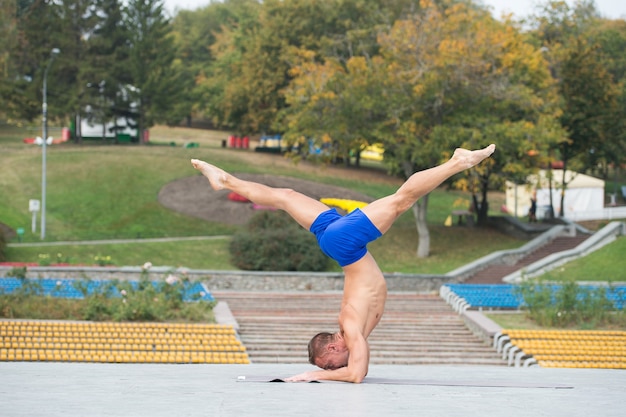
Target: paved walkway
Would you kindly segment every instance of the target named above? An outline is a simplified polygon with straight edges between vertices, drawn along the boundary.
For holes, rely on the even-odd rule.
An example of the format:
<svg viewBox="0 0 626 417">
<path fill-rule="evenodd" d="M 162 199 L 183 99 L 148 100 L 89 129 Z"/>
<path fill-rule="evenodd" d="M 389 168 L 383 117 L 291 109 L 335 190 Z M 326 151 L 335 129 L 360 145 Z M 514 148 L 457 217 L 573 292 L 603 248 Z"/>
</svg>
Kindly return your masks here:
<svg viewBox="0 0 626 417">
<path fill-rule="evenodd" d="M 8 243 L 7 247 L 38 247 L 55 246 L 78 245 L 95 245 L 118 244 L 147 243 L 156 243 L 182 241 L 218 240 L 231 238 L 230 236 L 220 235 L 215 236 L 201 236 L 179 237 L 148 238 L 132 239 L 91 240 L 79 241 L 65 241 L 43 242 Z"/>
<path fill-rule="evenodd" d="M 266 375 L 287 376 L 310 368 L 300 365 L 149 365 L 11 362 L 0 364 L 0 414 L 7 417 L 102 416 L 213 416 L 217 417 L 266 416 L 343 416 L 347 417 L 444 416 L 489 416 L 623 417 L 626 372 L 610 370 L 484 367 L 416 366 L 375 365 L 370 367 L 370 378 L 428 379 L 434 385 L 340 384 L 332 383 L 314 384 L 300 383 L 294 384 L 238 382 L 237 377 Z M 512 384 L 523 386 L 572 386 L 568 389 L 491 386 Z M 445 386 L 446 383 L 471 385 Z"/>
</svg>

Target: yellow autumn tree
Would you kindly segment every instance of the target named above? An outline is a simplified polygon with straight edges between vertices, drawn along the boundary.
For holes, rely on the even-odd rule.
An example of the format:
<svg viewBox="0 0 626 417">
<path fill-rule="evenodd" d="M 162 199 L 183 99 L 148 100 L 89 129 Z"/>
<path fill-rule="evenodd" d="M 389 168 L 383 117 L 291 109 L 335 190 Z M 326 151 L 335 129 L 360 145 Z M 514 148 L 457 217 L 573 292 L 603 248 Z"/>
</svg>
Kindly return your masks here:
<svg viewBox="0 0 626 417">
<path fill-rule="evenodd" d="M 488 213 L 487 192 L 490 183 L 497 184 L 510 177 L 524 177 L 539 163 L 528 153 L 543 151 L 563 134 L 555 120 L 560 110 L 547 63 L 540 50 L 529 43 L 520 28 L 512 21 L 497 21 L 486 12 L 463 3 L 443 7 L 427 0 L 421 2 L 421 12 L 394 24 L 390 31 L 378 37 L 384 64 L 385 90 L 390 102 L 387 125 L 391 127 L 386 138 L 385 146 L 394 150 L 395 164 L 407 176 L 416 171 L 436 164 L 449 157 L 455 146 L 478 148 L 493 142 L 498 144 L 498 156 L 456 179 L 458 185 L 472 192 L 479 224 L 483 223 Z M 420 238 L 417 256 L 426 256 L 430 250 L 426 221 L 428 198 L 417 203 L 415 210 L 417 227 Z"/>
<path fill-rule="evenodd" d="M 378 55 L 353 58 L 340 62 L 300 52 L 300 59 L 292 68 L 293 81 L 285 91 L 289 108 L 284 119 L 290 131 L 315 135 L 328 134 L 346 150 L 362 142 L 384 142 L 385 160 L 391 171 L 407 177 L 416 171 L 431 167 L 450 157 L 455 147 L 477 148 L 495 141 L 498 145 L 497 156 L 469 173 L 455 178 L 457 185 L 472 192 L 480 224 L 486 219 L 488 207 L 486 195 L 490 182 L 497 184 L 509 178 L 523 178 L 540 163 L 535 156 L 563 135 L 556 120 L 560 113 L 557 96 L 546 60 L 541 51 L 526 40 L 526 35 L 511 21 L 498 22 L 483 10 L 461 3 L 451 5 L 422 1 L 419 12 L 395 22 L 390 29 L 378 35 Z M 422 258 L 429 254 L 430 242 L 427 224 L 428 195 L 417 203 L 414 210 L 419 238 L 417 255 Z"/>
<path fill-rule="evenodd" d="M 357 155 L 357 165 L 359 152 L 369 143 L 375 140 L 375 126 L 381 118 L 380 104 L 378 100 L 379 94 L 374 91 L 379 85 L 371 79 L 373 72 L 364 57 L 354 57 L 342 63 L 335 59 L 327 59 L 320 63 L 313 52 L 301 49 L 293 52 L 298 58 L 289 73 L 295 78 L 284 91 L 286 100 L 289 107 L 282 112 L 280 121 L 285 132 L 285 138 L 292 143 L 304 137 L 318 143 L 329 137 L 332 144 L 330 157 L 343 160 L 348 165 L 351 160 L 351 155 Z"/>
</svg>

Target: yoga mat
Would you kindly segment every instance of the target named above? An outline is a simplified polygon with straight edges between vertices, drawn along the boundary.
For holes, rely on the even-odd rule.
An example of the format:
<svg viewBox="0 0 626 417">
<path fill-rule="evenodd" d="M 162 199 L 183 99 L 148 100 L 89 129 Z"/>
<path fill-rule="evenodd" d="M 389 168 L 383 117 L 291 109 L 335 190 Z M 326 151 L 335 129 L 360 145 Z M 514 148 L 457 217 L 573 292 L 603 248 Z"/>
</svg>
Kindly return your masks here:
<svg viewBox="0 0 626 417">
<path fill-rule="evenodd" d="M 424 379 L 398 379 L 386 378 L 366 377 L 361 383 L 369 384 L 413 385 L 436 386 L 484 387 L 511 388 L 538 388 L 561 389 L 571 389 L 575 387 L 561 384 L 545 383 L 529 383 L 512 381 L 468 380 L 461 381 L 452 379 L 448 380 Z M 236 382 L 250 382 L 257 383 L 280 382 L 285 382 L 283 379 L 271 376 L 239 376 Z M 343 383 L 338 381 L 327 381 L 322 380 L 318 381 L 308 381 L 311 383 Z"/>
</svg>

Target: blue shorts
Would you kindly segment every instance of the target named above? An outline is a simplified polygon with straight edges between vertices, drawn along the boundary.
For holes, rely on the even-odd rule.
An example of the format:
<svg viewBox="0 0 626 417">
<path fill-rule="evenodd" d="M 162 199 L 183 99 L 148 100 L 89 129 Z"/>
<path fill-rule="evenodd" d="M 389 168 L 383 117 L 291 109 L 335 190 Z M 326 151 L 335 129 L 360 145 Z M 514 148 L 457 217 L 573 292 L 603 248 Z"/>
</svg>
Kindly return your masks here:
<svg viewBox="0 0 626 417">
<path fill-rule="evenodd" d="M 383 235 L 379 231 L 367 216 L 358 208 L 351 212 L 345 216 L 341 216 L 334 208 L 321 213 L 311 225 L 310 230 L 316 237 L 322 251 L 328 256 L 336 261 L 343 267 L 351 264 L 362 258 L 367 252 L 367 244 Z"/>
</svg>

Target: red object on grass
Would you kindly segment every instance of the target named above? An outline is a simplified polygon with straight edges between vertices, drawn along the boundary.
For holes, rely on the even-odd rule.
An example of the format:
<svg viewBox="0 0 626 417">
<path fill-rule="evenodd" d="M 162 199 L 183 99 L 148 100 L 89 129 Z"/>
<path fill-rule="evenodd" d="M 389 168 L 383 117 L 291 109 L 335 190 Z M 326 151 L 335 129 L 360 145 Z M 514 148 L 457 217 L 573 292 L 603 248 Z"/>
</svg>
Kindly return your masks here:
<svg viewBox="0 0 626 417">
<path fill-rule="evenodd" d="M 234 192 L 230 192 L 232 193 L 229 193 L 228 198 L 229 200 L 237 202 L 249 202 L 249 200 L 242 196 Z"/>
</svg>

